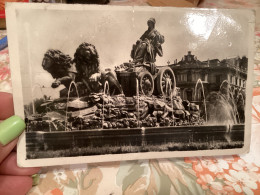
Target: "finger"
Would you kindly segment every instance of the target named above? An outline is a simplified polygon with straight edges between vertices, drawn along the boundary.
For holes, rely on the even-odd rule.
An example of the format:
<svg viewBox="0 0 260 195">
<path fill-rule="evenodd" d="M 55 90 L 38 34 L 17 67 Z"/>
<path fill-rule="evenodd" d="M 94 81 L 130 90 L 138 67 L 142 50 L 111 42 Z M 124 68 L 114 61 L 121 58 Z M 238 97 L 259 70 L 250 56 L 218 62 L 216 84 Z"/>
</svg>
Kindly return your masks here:
<svg viewBox="0 0 260 195">
<path fill-rule="evenodd" d="M 0 187 L 1 191 L 0 193 L 6 195 L 23 195 L 27 193 L 32 187 L 32 177 L 28 176 L 1 176 L 0 174 Z"/>
<path fill-rule="evenodd" d="M 12 116 L 0 123 L 0 144 L 5 145 L 7 144 L 16 138 L 22 133 L 26 126 L 25 122 L 19 117 L 17 116 Z"/>
<path fill-rule="evenodd" d="M 0 163 L 6 158 L 15 147 L 18 141 L 18 138 L 17 138 L 8 144 L 4 146 L 0 144 Z"/>
<path fill-rule="evenodd" d="M 15 152 L 11 152 L 0 165 L 0 176 L 1 174 L 3 175 L 26 176 L 30 176 L 35 174 L 39 172 L 40 168 L 35 168 L 37 167 L 31 168 L 22 168 L 17 166 L 17 156 Z"/>
<path fill-rule="evenodd" d="M 10 116 L 14 115 L 13 100 L 12 94 L 8 93 L 0 92 L 0 120 L 3 120 L 10 117 Z"/>
</svg>

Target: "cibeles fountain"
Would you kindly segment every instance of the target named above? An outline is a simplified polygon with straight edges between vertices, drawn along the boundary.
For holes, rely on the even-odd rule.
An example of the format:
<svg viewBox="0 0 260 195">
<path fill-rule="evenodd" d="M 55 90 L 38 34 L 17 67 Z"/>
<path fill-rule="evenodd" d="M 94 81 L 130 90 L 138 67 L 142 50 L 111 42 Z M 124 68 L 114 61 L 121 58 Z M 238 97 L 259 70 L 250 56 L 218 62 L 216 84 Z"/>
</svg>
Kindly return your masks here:
<svg viewBox="0 0 260 195">
<path fill-rule="evenodd" d="M 103 154 L 101 149 L 99 153 L 97 149 L 106 145 L 111 153 L 129 152 L 152 151 L 195 150 L 242 147 L 244 138 L 244 98 L 241 94 L 236 97 L 236 90 L 232 90 L 228 81 L 223 81 L 218 91 L 211 92 L 206 95 L 202 80 L 198 79 L 194 88 L 194 100 L 198 95 L 198 89 L 200 85 L 202 96 L 200 101 L 190 101 L 181 98 L 176 85 L 175 73 L 169 65 L 163 66 L 158 66 L 153 62 L 142 62 L 130 61 L 115 67 L 113 71 L 109 70 L 99 71 L 99 60 L 84 60 L 85 54 L 91 52 L 80 52 L 76 55 L 74 60 L 58 51 L 50 50 L 44 58 L 62 56 L 61 61 L 65 59 L 68 69 L 58 73 L 51 68 L 59 60 L 43 60 L 43 68 L 53 74 L 55 79 L 53 87 L 64 85 L 65 89 L 60 90 L 60 97 L 52 100 L 48 100 L 48 106 L 43 101 L 41 113 L 34 117 L 27 115 L 27 136 L 29 140 L 41 140 L 38 147 L 43 147 L 47 150 L 59 147 L 54 141 L 60 135 L 64 142 L 68 143 L 66 147 L 87 148 L 88 154 Z M 75 52 L 83 50 L 95 51 L 94 46 L 83 42 Z M 70 72 L 75 62 L 78 73 Z"/>
<path fill-rule="evenodd" d="M 62 139 L 69 143 L 68 148 L 72 146 L 78 148 L 91 147 L 90 151 L 85 154 L 92 154 L 95 150 L 103 145 L 108 145 L 112 148 L 110 153 L 116 153 L 115 148 L 123 148 L 127 147 L 126 152 L 153 151 L 195 150 L 208 149 L 218 149 L 239 148 L 243 146 L 244 127 L 243 122 L 240 118 L 236 104 L 241 98 L 234 98 L 234 91 L 232 91 L 229 83 L 224 80 L 218 92 L 212 92 L 205 97 L 205 92 L 202 91 L 203 97 L 201 104 L 201 108 L 196 104 L 180 98 L 176 87 L 168 90 L 176 90 L 175 92 L 168 93 L 168 96 L 158 95 L 147 96 L 140 91 L 140 85 L 139 81 L 136 77 L 136 95 L 127 98 L 124 94 L 110 95 L 110 90 L 109 82 L 105 82 L 102 93 L 94 93 L 87 96 L 80 96 L 77 87 L 76 83 L 71 83 L 66 97 L 62 97 L 52 101 L 52 108 L 57 108 L 56 104 L 65 103 L 64 109 L 54 109 L 43 114 L 34 121 L 30 121 L 26 124 L 31 127 L 27 135 L 29 140 L 38 139 L 36 148 L 41 147 L 47 150 L 55 150 L 55 145 L 53 142 L 57 133 L 67 132 L 70 134 L 62 134 Z M 38 125 L 43 122 L 45 115 L 49 116 L 48 124 L 48 128 Z M 203 83 L 199 79 L 194 89 L 195 98 L 197 94 L 198 84 L 199 82 L 203 91 L 204 90 Z M 55 112 L 59 113 L 60 118 L 55 118 Z M 31 157 L 29 152 L 27 157 Z"/>
<path fill-rule="evenodd" d="M 219 91 L 210 93 L 206 98 L 205 95 L 203 84 L 199 78 L 194 89 L 194 97 L 196 97 L 198 93 L 198 84 L 201 85 L 203 97 L 201 107 L 192 102 L 186 100 L 182 100 L 172 88 L 164 89 L 171 91 L 168 96 L 161 95 L 163 94 L 147 96 L 140 91 L 139 86 L 139 80 L 136 78 L 136 95 L 131 97 L 127 97 L 123 94 L 111 96 L 109 92 L 109 83 L 106 81 L 104 86 L 103 93 L 94 93 L 88 96 L 79 97 L 79 94 L 76 83 L 72 81 L 69 87 L 66 99 L 66 105 L 64 121 L 59 120 L 59 123 L 64 124 L 63 129 L 57 129 L 57 125 L 51 125 L 56 128 L 51 131 L 68 131 L 88 129 L 94 129 L 92 123 L 95 124 L 97 129 L 104 129 L 144 127 L 184 126 L 197 126 L 226 125 L 230 126 L 231 125 L 242 123 L 237 107 L 237 103 L 231 90 L 228 81 L 223 81 L 220 87 Z M 54 104 L 64 100 L 64 98 L 59 98 L 62 99 L 53 101 Z M 72 88 L 76 93 L 72 94 Z M 51 112 L 55 112 L 55 110 L 51 110 Z M 93 113 L 89 113 L 90 109 Z M 61 124 L 58 128 L 62 128 Z M 49 131 L 47 130 L 41 129 L 44 131 Z M 52 123 L 53 121 L 48 121 Z"/>
<path fill-rule="evenodd" d="M 201 126 L 224 125 L 230 126 L 242 123 L 244 118 L 240 119 L 243 114 L 243 108 L 238 112 L 237 106 L 243 104 L 239 107 L 245 106 L 244 98 L 241 94 L 236 97 L 230 86 L 229 82 L 225 80 L 221 83 L 219 91 L 212 92 L 205 97 L 205 93 L 203 83 L 199 78 L 194 88 L 194 96 L 196 100 L 198 93 L 198 86 L 201 85 L 202 95 L 201 106 L 187 100 L 182 100 L 177 91 L 178 87 L 175 83 L 175 76 L 172 70 L 167 67 L 158 67 L 153 76 L 147 71 L 148 64 L 142 66 L 146 67 L 140 69 L 141 65 L 137 65 L 129 63 L 124 63 L 120 68 L 116 67 L 115 70 L 119 77 L 123 75 L 125 80 L 130 80 L 130 82 L 123 83 L 123 91 L 129 93 L 129 89 L 126 84 L 130 85 L 133 81 L 135 89 L 130 89 L 132 96 L 127 96 L 123 93 L 115 95 L 110 95 L 110 89 L 109 82 L 105 80 L 102 92 L 80 96 L 78 85 L 75 81 L 71 81 L 66 94 L 64 97 L 64 89 L 62 90 L 61 97 L 51 102 L 48 99 L 49 104 L 53 103 L 54 106 L 49 106 L 47 110 L 40 114 L 43 116 L 49 113 L 57 111 L 55 104 L 63 103 L 67 106 L 64 106 L 65 110 L 59 109 L 58 113 L 63 113 L 64 119 L 52 117 L 47 123 L 51 123 L 48 129 L 44 129 L 44 124 L 40 130 L 38 125 L 32 125 L 30 131 L 68 131 L 90 129 L 109 129 L 128 128 L 147 127 L 192 126 Z M 54 124 L 59 122 L 59 126 Z M 140 73 L 143 73 L 140 79 Z M 44 101 L 43 105 L 47 105 Z M 33 109 L 35 107 L 33 102 Z"/>
</svg>

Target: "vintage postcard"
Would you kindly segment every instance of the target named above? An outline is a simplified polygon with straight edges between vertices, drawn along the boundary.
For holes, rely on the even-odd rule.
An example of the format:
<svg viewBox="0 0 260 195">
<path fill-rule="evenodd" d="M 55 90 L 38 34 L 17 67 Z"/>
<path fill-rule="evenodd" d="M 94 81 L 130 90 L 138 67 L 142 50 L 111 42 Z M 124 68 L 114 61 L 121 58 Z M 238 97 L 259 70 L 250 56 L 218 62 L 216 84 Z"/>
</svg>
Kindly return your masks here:
<svg viewBox="0 0 260 195">
<path fill-rule="evenodd" d="M 15 113 L 26 120 L 26 130 L 20 138 L 18 149 L 18 164 L 24 167 L 95 162 L 211 155 L 223 155 L 243 153 L 249 150 L 251 118 L 254 22 L 254 13 L 250 10 L 198 9 L 143 7 L 32 4 L 11 3 L 6 6 L 8 35 L 15 109 Z"/>
</svg>

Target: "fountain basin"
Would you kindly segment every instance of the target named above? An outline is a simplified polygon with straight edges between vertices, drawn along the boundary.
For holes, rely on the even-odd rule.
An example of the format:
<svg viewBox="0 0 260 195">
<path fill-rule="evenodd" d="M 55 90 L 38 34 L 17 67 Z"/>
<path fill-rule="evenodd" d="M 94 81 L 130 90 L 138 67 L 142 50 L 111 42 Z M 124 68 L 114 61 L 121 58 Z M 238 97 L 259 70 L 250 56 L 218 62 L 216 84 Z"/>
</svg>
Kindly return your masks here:
<svg viewBox="0 0 260 195">
<path fill-rule="evenodd" d="M 233 125 L 230 130 L 229 127 L 224 125 L 216 126 L 199 126 L 158 127 L 122 129 L 105 129 L 56 132 L 26 132 L 26 136 L 27 158 L 46 158 L 53 157 L 76 156 L 85 156 L 92 155 L 111 154 L 139 152 L 168 151 L 181 151 L 198 150 L 221 149 L 239 148 L 243 147 L 244 139 L 244 124 L 239 125 Z"/>
</svg>

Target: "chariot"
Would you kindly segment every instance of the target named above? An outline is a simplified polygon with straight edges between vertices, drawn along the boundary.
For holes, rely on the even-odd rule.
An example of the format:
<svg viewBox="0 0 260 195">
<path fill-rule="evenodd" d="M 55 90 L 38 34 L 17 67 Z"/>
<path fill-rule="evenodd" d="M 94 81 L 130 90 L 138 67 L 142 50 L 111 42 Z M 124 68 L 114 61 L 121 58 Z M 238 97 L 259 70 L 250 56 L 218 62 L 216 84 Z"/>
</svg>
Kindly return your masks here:
<svg viewBox="0 0 260 195">
<path fill-rule="evenodd" d="M 172 70 L 169 66 L 157 66 L 153 63 L 138 63 L 136 64 L 132 62 L 127 62 L 129 63 L 124 63 L 119 66 L 115 68 L 115 73 L 116 71 L 117 78 L 123 89 L 124 94 L 127 96 L 134 96 L 138 94 L 143 95 L 149 96 L 156 95 L 161 95 L 164 97 L 169 98 L 175 95 L 176 83 L 174 72 Z"/>
</svg>

